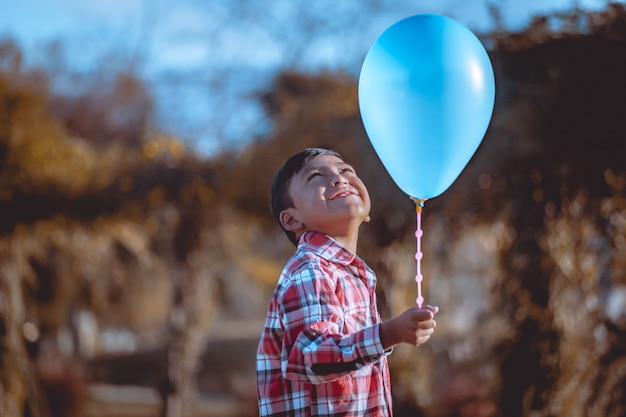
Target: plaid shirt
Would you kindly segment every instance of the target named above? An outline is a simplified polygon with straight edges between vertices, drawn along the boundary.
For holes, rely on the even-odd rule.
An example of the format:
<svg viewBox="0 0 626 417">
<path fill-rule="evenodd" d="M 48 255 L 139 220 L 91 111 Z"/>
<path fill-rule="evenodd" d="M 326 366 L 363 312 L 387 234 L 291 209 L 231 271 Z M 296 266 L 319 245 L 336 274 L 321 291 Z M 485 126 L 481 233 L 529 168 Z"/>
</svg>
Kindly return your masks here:
<svg viewBox="0 0 626 417">
<path fill-rule="evenodd" d="M 260 416 L 392 416 L 389 371 L 386 357 L 389 352 L 383 349 L 379 334 L 381 320 L 377 310 L 375 290 L 376 280 L 374 272 L 358 257 L 341 246 L 327 235 L 309 231 L 301 237 L 297 251 L 287 263 L 279 279 L 269 306 L 266 321 L 257 352 L 257 371 L 259 410 Z"/>
</svg>

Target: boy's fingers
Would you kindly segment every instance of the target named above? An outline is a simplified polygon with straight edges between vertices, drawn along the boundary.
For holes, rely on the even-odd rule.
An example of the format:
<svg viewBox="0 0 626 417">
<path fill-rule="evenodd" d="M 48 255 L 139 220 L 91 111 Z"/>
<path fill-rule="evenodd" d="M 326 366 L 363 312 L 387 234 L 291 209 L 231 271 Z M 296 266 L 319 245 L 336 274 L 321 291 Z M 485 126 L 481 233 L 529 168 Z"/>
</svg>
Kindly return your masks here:
<svg viewBox="0 0 626 417">
<path fill-rule="evenodd" d="M 424 321 L 419 321 L 418 326 L 419 329 L 426 330 L 431 330 L 435 328 L 436 324 L 437 323 L 433 320 L 422 320 Z"/>
<path fill-rule="evenodd" d="M 430 310 L 433 314 L 435 314 L 437 313 L 439 309 L 438 306 L 435 306 L 427 305 L 422 308 Z"/>
<path fill-rule="evenodd" d="M 418 324 L 424 321 L 430 320 L 434 317 L 432 317 L 432 313 L 428 312 L 420 311 L 415 311 L 409 316 L 409 320 L 415 325 L 419 325 Z"/>
<path fill-rule="evenodd" d="M 434 318 L 434 314 L 431 310 L 419 309 L 414 310 L 416 311 L 415 317 L 416 319 L 421 321 L 426 320 L 430 320 Z"/>
</svg>

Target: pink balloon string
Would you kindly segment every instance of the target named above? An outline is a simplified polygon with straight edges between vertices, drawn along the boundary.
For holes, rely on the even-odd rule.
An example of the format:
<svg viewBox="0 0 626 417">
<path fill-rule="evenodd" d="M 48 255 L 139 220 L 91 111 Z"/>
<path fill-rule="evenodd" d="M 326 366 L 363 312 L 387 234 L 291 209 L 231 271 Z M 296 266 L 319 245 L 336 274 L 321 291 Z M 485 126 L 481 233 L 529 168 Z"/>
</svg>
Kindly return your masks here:
<svg viewBox="0 0 626 417">
<path fill-rule="evenodd" d="M 416 236 L 417 248 L 415 257 L 416 261 L 416 275 L 415 280 L 417 284 L 417 291 L 418 295 L 416 299 L 416 303 L 421 310 L 424 300 L 421 289 L 421 284 L 423 280 L 423 276 L 421 272 L 421 260 L 423 256 L 421 249 L 421 238 L 423 234 L 421 223 L 421 215 L 423 204 L 423 200 L 414 200 L 416 204 L 416 215 L 417 225 L 415 235 Z"/>
</svg>

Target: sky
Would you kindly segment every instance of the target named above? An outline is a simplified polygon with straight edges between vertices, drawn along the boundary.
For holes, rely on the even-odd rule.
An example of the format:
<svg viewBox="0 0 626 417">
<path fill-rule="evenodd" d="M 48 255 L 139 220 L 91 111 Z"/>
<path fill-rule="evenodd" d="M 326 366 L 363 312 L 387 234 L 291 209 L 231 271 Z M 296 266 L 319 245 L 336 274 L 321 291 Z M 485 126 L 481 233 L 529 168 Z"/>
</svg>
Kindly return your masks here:
<svg viewBox="0 0 626 417">
<path fill-rule="evenodd" d="M 151 36 L 150 60 L 153 68 L 187 68 L 206 64 L 210 54 L 208 42 L 198 42 L 198 36 L 211 33 L 216 27 L 229 39 L 229 43 L 246 49 L 229 57 L 240 61 L 243 65 L 259 62 L 258 55 L 262 53 L 265 65 L 273 65 L 280 60 L 280 40 L 270 38 L 259 29 L 250 31 L 250 26 L 238 24 L 238 19 L 230 15 L 224 0 L 0 0 L 0 35 L 11 35 L 25 45 L 32 46 L 59 39 L 89 40 L 96 43 L 95 48 L 111 45 L 122 45 L 126 48 L 135 47 L 147 37 Z M 533 16 L 566 10 L 576 6 L 586 10 L 598 10 L 606 7 L 607 0 L 390 0 L 372 24 L 372 32 L 380 32 L 402 17 L 420 13 L 432 13 L 443 14 L 456 19 L 476 32 L 487 32 L 493 28 L 494 22 L 489 13 L 487 5 L 491 4 L 500 8 L 503 19 L 508 29 L 515 31 L 523 29 Z M 271 0 L 262 2 L 266 9 L 268 4 L 278 11 L 276 19 L 294 20 L 296 24 L 286 26 L 289 30 L 282 42 L 287 44 L 290 33 L 297 30 L 297 17 L 289 14 L 302 8 L 289 7 L 290 3 L 311 4 L 302 0 Z M 320 1 L 327 14 L 327 19 L 342 19 L 342 13 L 353 13 L 357 8 L 336 6 L 344 3 L 357 4 L 362 0 Z M 326 57 L 322 50 L 317 58 L 322 64 L 327 64 L 326 60 L 338 59 L 339 54 L 327 51 Z M 147 20 L 158 20 L 158 29 L 147 28 Z M 230 19 L 230 24 L 224 24 L 224 19 Z M 255 0 L 240 2 L 254 4 Z"/>
<path fill-rule="evenodd" d="M 160 120 L 167 129 L 180 131 L 202 153 L 209 154 L 227 142 L 262 134 L 265 127 L 259 105 L 250 97 L 280 69 L 291 68 L 309 71 L 340 68 L 356 74 L 369 47 L 385 29 L 400 19 L 419 13 L 436 13 L 454 18 L 479 35 L 493 30 L 495 23 L 487 4 L 498 7 L 505 27 L 511 31 L 522 31 L 534 16 L 555 13 L 578 7 L 586 11 L 605 10 L 608 0 L 318 0 L 314 2 L 297 0 L 0 0 L 0 38 L 8 36 L 19 43 L 28 60 L 36 64 L 44 47 L 55 41 L 62 42 L 69 64 L 77 71 L 93 71 L 107 54 L 115 53 L 140 73 L 153 87 Z M 217 125 L 213 119 L 230 121 Z"/>
</svg>

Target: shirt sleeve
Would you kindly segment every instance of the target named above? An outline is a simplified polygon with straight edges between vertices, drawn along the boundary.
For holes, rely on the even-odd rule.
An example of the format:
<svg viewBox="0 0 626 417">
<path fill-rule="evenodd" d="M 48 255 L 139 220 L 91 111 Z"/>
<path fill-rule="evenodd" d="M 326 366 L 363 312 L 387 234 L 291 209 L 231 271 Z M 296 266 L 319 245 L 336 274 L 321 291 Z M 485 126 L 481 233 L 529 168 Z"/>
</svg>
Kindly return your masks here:
<svg viewBox="0 0 626 417">
<path fill-rule="evenodd" d="M 280 305 L 284 329 L 284 341 L 281 356 L 282 373 L 286 379 L 299 380 L 315 384 L 329 382 L 379 360 L 387 354 L 384 350 L 380 341 L 380 323 L 375 323 L 370 326 L 351 333 L 347 331 L 343 307 L 335 291 L 336 282 L 321 270 L 310 265 L 294 274 L 289 285 L 283 288 Z"/>
</svg>

